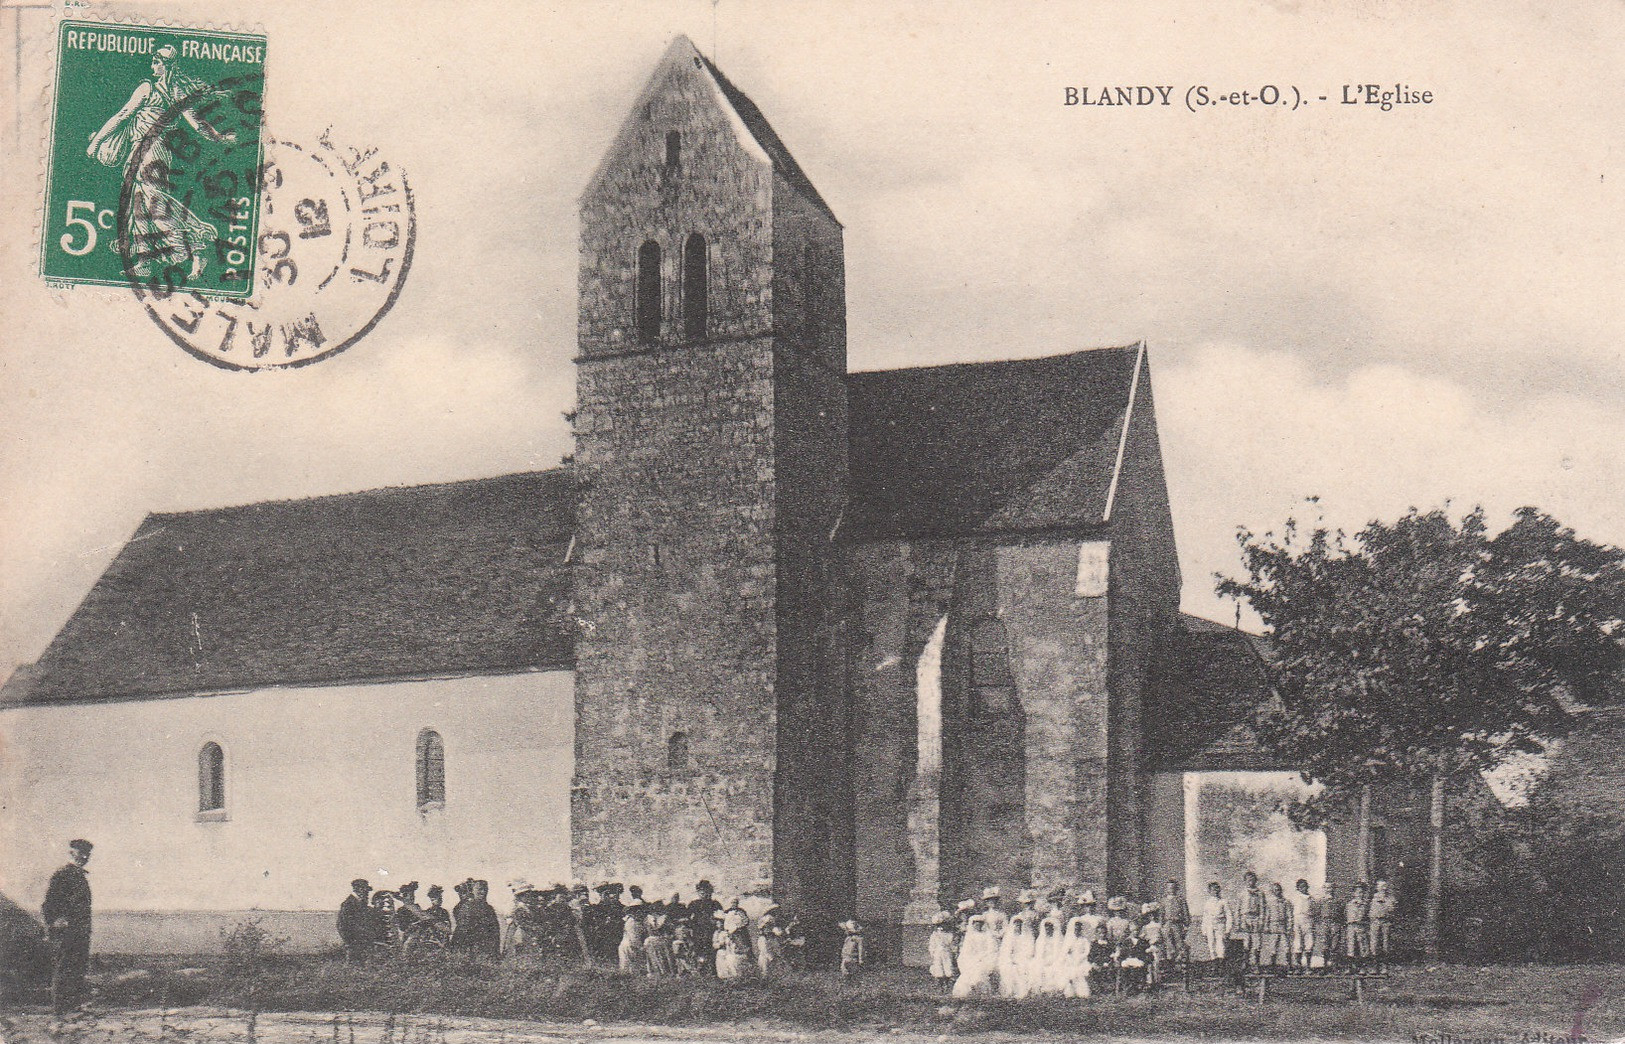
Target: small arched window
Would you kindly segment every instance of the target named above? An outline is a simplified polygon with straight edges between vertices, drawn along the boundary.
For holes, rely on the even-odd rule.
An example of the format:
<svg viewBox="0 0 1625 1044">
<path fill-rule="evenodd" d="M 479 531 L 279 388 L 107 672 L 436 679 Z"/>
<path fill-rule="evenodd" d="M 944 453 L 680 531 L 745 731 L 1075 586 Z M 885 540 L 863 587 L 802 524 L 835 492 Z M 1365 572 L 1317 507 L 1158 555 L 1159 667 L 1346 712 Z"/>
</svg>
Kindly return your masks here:
<svg viewBox="0 0 1625 1044">
<path fill-rule="evenodd" d="M 689 737 L 685 731 L 675 731 L 670 735 L 667 745 L 667 771 L 686 771 L 689 766 Z"/>
<path fill-rule="evenodd" d="M 665 164 L 667 168 L 675 168 L 680 165 L 681 153 L 681 135 L 679 131 L 673 130 L 667 133 L 665 141 Z"/>
<path fill-rule="evenodd" d="M 443 740 L 438 732 L 425 728 L 418 735 L 416 750 L 416 802 L 419 812 L 443 806 L 445 801 L 445 777 Z"/>
<path fill-rule="evenodd" d="M 661 323 L 661 251 L 658 244 L 651 240 L 641 246 L 638 253 L 635 313 L 638 338 L 641 342 L 652 343 L 659 338 Z"/>
<path fill-rule="evenodd" d="M 225 807 L 225 770 L 223 749 L 217 742 L 209 741 L 200 748 L 198 756 L 198 812 L 221 812 Z"/>
<path fill-rule="evenodd" d="M 708 252 L 705 237 L 698 233 L 693 233 L 685 240 L 683 258 L 683 287 L 684 333 L 686 339 L 693 340 L 702 339 L 707 335 L 708 317 Z"/>
</svg>

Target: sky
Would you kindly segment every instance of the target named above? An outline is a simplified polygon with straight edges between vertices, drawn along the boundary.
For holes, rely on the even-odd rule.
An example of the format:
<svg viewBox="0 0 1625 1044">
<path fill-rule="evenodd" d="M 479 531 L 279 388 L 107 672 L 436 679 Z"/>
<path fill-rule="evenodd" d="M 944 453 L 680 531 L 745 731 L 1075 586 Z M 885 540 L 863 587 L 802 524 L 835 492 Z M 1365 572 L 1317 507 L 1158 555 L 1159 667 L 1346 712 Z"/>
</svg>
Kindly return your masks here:
<svg viewBox="0 0 1625 1044">
<path fill-rule="evenodd" d="M 1535 3 L 785 3 L 685 0 L 656 4 L 159 4 L 116 9 L 137 20 L 263 29 L 268 34 L 266 129 L 279 139 L 372 145 L 411 177 L 419 231 L 412 271 L 391 314 L 349 351 L 295 372 L 235 374 L 183 354 L 121 290 L 47 287 L 36 262 L 54 45 L 53 14 L 6 1 L 0 19 L 6 61 L 0 269 L 0 676 L 38 657 L 145 514 L 555 467 L 571 445 L 577 196 L 671 37 L 684 32 L 757 102 L 845 226 L 850 364 L 855 370 L 1020 357 L 1146 341 L 1189 612 L 1228 621 L 1233 608 L 1213 595 L 1213 574 L 1237 569 L 1236 528 L 1272 529 L 1316 495 L 1327 521 L 1351 527 L 1415 507 L 1484 505 L 1502 523 L 1517 505 L 1536 504 L 1591 538 L 1625 545 L 1625 123 L 1625 6 L 1615 2 Z M 1252 90 L 1296 85 L 1312 101 L 1296 111 L 1252 105 L 1186 111 L 1185 89 Z M 1065 107 L 1066 87 L 1174 86 L 1170 107 Z M 1433 103 L 1393 107 L 1339 105 L 1343 85 L 1370 83 L 1432 91 Z"/>
</svg>

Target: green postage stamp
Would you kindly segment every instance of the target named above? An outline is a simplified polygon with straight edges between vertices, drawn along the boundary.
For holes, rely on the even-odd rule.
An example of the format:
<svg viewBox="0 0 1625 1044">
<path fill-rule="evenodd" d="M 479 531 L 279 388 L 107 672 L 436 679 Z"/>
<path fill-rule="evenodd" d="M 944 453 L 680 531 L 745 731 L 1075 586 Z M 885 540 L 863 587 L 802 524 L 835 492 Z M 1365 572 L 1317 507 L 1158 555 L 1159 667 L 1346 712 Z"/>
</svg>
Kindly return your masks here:
<svg viewBox="0 0 1625 1044">
<path fill-rule="evenodd" d="M 56 90 L 41 242 L 41 270 L 46 279 L 68 283 L 132 286 L 161 296 L 183 290 L 211 298 L 251 296 L 253 287 L 263 165 L 261 125 L 266 37 L 250 34 L 64 20 L 59 28 Z"/>
</svg>

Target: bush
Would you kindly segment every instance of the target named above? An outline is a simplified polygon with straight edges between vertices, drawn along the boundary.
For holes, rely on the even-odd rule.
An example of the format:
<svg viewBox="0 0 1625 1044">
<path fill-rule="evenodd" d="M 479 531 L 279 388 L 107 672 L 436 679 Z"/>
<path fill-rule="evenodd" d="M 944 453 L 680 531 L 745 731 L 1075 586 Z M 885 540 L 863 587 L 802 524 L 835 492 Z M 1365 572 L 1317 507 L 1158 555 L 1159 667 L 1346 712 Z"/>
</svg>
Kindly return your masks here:
<svg viewBox="0 0 1625 1044">
<path fill-rule="evenodd" d="M 238 922 L 229 929 L 221 929 L 223 961 L 223 970 L 229 975 L 255 972 L 264 967 L 268 959 L 283 951 L 289 942 L 287 937 L 273 934 L 260 919 L 255 918 Z"/>
</svg>

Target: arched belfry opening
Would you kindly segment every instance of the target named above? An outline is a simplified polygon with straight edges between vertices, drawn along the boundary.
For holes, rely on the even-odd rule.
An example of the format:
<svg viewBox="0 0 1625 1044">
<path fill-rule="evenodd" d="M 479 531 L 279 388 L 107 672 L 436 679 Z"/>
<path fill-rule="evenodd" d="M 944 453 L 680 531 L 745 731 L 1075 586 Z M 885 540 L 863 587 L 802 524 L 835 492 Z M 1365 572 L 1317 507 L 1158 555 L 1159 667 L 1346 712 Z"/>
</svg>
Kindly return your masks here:
<svg viewBox="0 0 1625 1044">
<path fill-rule="evenodd" d="M 639 249 L 637 261 L 635 315 L 639 342 L 651 343 L 659 339 L 661 322 L 661 249 L 654 240 L 646 240 Z"/>
<path fill-rule="evenodd" d="M 706 337 L 708 325 L 708 253 L 706 238 L 698 232 L 689 235 L 684 243 L 683 264 L 683 318 L 685 339 L 698 340 Z"/>
</svg>

